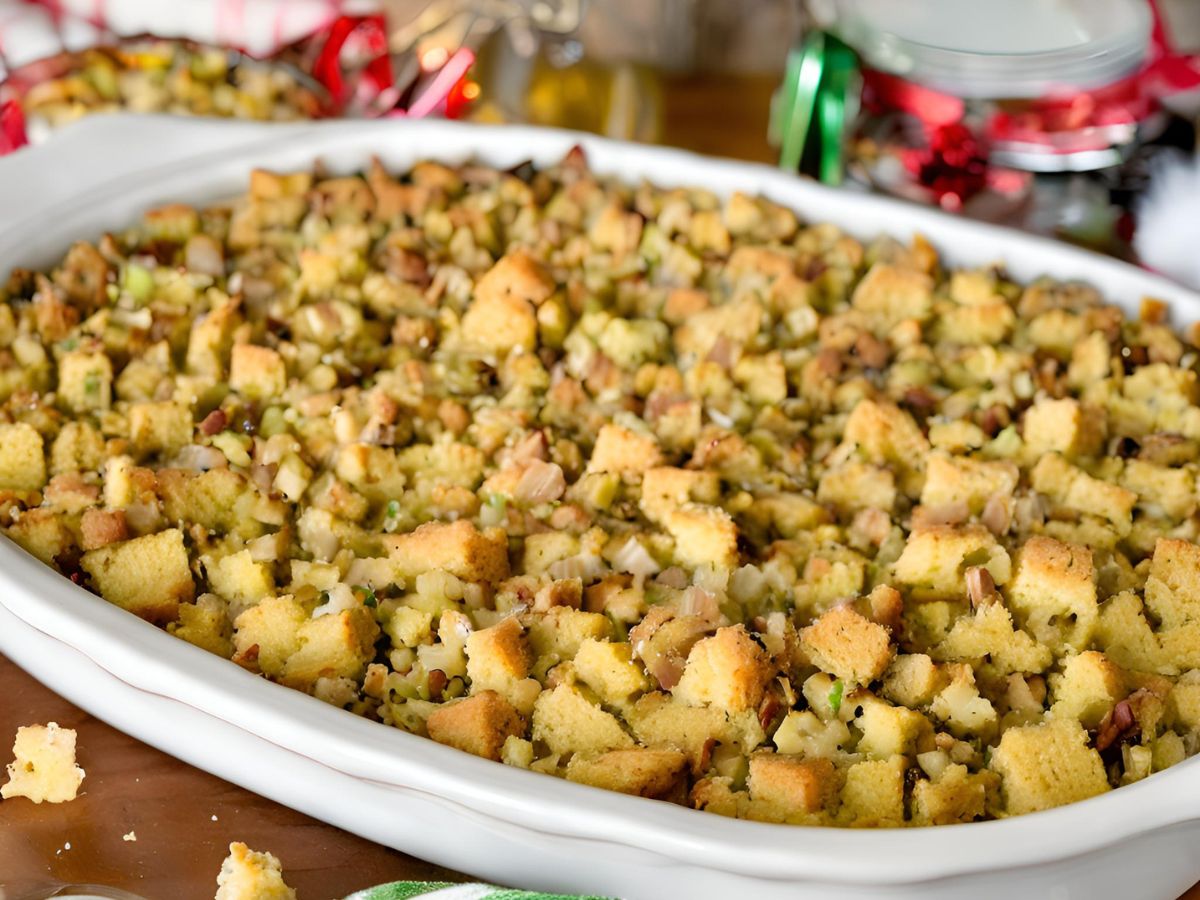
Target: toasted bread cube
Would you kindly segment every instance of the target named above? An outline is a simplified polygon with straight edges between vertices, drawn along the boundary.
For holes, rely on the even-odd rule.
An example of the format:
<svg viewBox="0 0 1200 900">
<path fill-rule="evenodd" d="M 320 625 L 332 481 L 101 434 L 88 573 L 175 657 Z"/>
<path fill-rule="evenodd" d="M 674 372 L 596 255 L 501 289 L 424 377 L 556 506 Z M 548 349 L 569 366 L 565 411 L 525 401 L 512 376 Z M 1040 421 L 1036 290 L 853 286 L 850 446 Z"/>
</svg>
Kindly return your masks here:
<svg viewBox="0 0 1200 900">
<path fill-rule="evenodd" d="M 296 894 L 284 881 L 280 861 L 273 854 L 256 852 L 243 843 L 235 842 L 229 845 L 229 854 L 223 863 L 217 879 L 218 887 L 214 900 L 295 900 Z"/>
<path fill-rule="evenodd" d="M 930 653 L 939 661 L 980 660 L 989 656 L 992 663 L 1000 673 L 1019 672 L 1043 672 L 1054 662 L 1054 654 L 1051 648 L 1037 642 L 1030 635 L 1016 627 L 1007 608 L 1000 601 L 980 605 L 970 616 L 963 616 L 956 620 L 949 633 Z"/>
<path fill-rule="evenodd" d="M 766 752 L 759 752 L 750 757 L 747 784 L 751 800 L 774 808 L 785 816 L 795 813 L 815 813 L 821 811 L 837 793 L 839 787 L 837 773 L 831 760 L 819 757 L 803 759 Z"/>
<path fill-rule="evenodd" d="M 644 471 L 640 507 L 650 520 L 660 521 L 666 513 L 694 502 L 709 505 L 717 503 L 720 495 L 719 473 L 711 470 L 692 470 L 673 467 L 660 466 Z"/>
<path fill-rule="evenodd" d="M 632 646 L 628 643 L 617 643 L 587 639 L 581 643 L 573 661 L 575 675 L 596 692 L 605 703 L 614 706 L 628 702 L 632 696 L 649 690 L 649 681 L 644 671 L 632 658 Z"/>
<path fill-rule="evenodd" d="M 1013 578 L 1006 591 L 1008 602 L 1014 611 L 1025 618 L 1025 624 L 1039 641 L 1053 645 L 1061 640 L 1078 649 L 1086 648 L 1094 631 L 1098 613 L 1095 573 L 1090 549 L 1079 545 L 1065 544 L 1048 537 L 1034 535 L 1017 551 Z"/>
<path fill-rule="evenodd" d="M 847 767 L 841 793 L 840 822 L 856 827 L 895 827 L 904 823 L 904 782 L 908 761 L 905 756 L 897 755 L 886 759 L 862 761 Z"/>
<path fill-rule="evenodd" d="M 126 540 L 130 537 L 124 509 L 106 510 L 91 508 L 83 512 L 80 524 L 82 548 L 86 551 Z"/>
<path fill-rule="evenodd" d="M 897 654 L 884 674 L 881 694 L 895 704 L 911 708 L 927 706 L 944 685 L 944 676 L 930 657 L 924 654 Z"/>
<path fill-rule="evenodd" d="M 890 512 L 895 503 L 896 495 L 895 476 L 890 468 L 854 461 L 850 461 L 825 470 L 818 485 L 817 498 L 820 503 L 834 506 L 841 515 L 849 515 L 861 509 L 875 508 Z"/>
<path fill-rule="evenodd" d="M 136 451 L 144 456 L 156 453 L 172 454 L 192 441 L 193 421 L 190 409 L 182 404 L 169 402 L 143 402 L 131 404 L 128 411 L 131 444 Z"/>
<path fill-rule="evenodd" d="M 930 454 L 927 462 L 925 483 L 920 498 L 921 505 L 928 507 L 941 507 L 963 502 L 971 514 L 978 515 L 992 497 L 1010 497 L 1018 483 L 1020 474 L 1016 465 L 1005 461 L 983 461 L 936 452 Z"/>
<path fill-rule="evenodd" d="M 686 755 L 679 751 L 637 748 L 610 751 L 593 758 L 574 756 L 567 769 L 568 780 L 636 796 L 655 798 L 666 798 L 673 794 L 682 786 L 684 773 L 688 763 Z"/>
<path fill-rule="evenodd" d="M 1110 789 L 1100 755 L 1088 745 L 1088 734 L 1077 721 L 1053 720 L 1040 725 L 1020 726 L 1007 729 L 991 756 L 989 768 L 1001 776 L 1001 795 L 1007 815 L 1016 815 L 1043 810 L 1099 795 Z"/>
<path fill-rule="evenodd" d="M 1138 494 L 1119 486 L 1091 476 L 1068 463 L 1056 453 L 1049 453 L 1041 458 L 1030 474 L 1030 482 L 1034 490 L 1049 497 L 1054 504 L 1065 509 L 1097 516 L 1110 522 L 1120 536 L 1128 534 L 1132 525 L 1132 512 Z"/>
<path fill-rule="evenodd" d="M 1162 628 L 1170 630 L 1200 619 L 1200 546 L 1183 540 L 1160 538 L 1156 544 L 1145 588 L 1145 601 L 1147 609 L 1161 621 Z"/>
<path fill-rule="evenodd" d="M 669 511 L 663 516 L 663 525 L 675 540 L 675 556 L 678 562 L 687 567 L 697 567 L 707 564 L 720 568 L 731 569 L 737 566 L 739 558 L 737 546 L 738 530 L 731 516 L 722 509 L 693 504 L 683 508 Z"/>
<path fill-rule="evenodd" d="M 1064 665 L 1062 674 L 1050 675 L 1049 682 L 1052 704 L 1050 712 L 1055 719 L 1076 719 L 1088 729 L 1094 729 L 1115 704 L 1124 698 L 1128 692 L 1125 673 L 1102 652 L 1089 650 L 1070 657 Z"/>
<path fill-rule="evenodd" d="M 299 631 L 309 618 L 304 608 L 288 594 L 280 597 L 268 597 L 241 613 L 235 621 L 234 642 L 237 662 L 246 664 L 271 677 L 281 676 L 286 662 L 300 647 Z"/>
<path fill-rule="evenodd" d="M 205 567 L 212 590 L 227 600 L 246 605 L 254 603 L 274 593 L 274 579 L 268 563 L 254 561 L 249 550 L 243 550 L 214 561 L 206 560 Z"/>
<path fill-rule="evenodd" d="M 969 306 L 959 306 L 943 305 L 935 333 L 938 338 L 961 345 L 995 345 L 1003 341 L 1009 334 L 1016 321 L 1016 315 L 1007 302 L 1001 300 L 991 303 Z"/>
<path fill-rule="evenodd" d="M 1177 725 L 1187 729 L 1200 729 L 1200 669 L 1193 669 L 1183 674 L 1172 688 L 1169 697 L 1169 710 L 1171 720 Z"/>
<path fill-rule="evenodd" d="M 24 550 L 48 565 L 55 566 L 55 559 L 74 545 L 74 537 L 60 512 L 46 508 L 35 508 L 23 512 L 18 520 L 3 530 L 4 534 Z"/>
<path fill-rule="evenodd" d="M 32 725 L 18 728 L 13 749 L 15 760 L 7 766 L 8 781 L 0 787 L 0 798 L 24 797 L 38 804 L 43 802 L 60 803 L 75 799 L 79 787 L 85 776 L 85 771 L 76 765 L 76 732 L 71 729 L 61 728 L 53 721 L 44 726 Z"/>
<path fill-rule="evenodd" d="M 488 628 L 471 633 L 466 639 L 467 671 L 473 693 L 485 690 L 493 690 L 506 695 L 514 683 L 528 677 L 532 661 L 532 654 L 518 619 L 511 616 Z"/>
<path fill-rule="evenodd" d="M 401 576 L 408 577 L 432 570 L 444 570 L 466 581 L 498 583 L 509 576 L 506 535 L 500 530 L 479 531 L 468 520 L 459 520 L 452 523 L 428 522 L 409 534 L 387 536 L 384 541 L 391 557 L 397 564 Z"/>
<path fill-rule="evenodd" d="M 965 571 L 970 565 L 981 565 L 987 568 L 995 584 L 1004 584 L 1009 580 L 1011 563 L 1008 554 L 991 533 L 981 525 L 954 526 L 932 525 L 911 532 L 901 555 L 894 565 L 895 579 L 909 586 L 913 595 L 923 599 L 956 599 L 964 597 L 966 592 Z"/>
<path fill-rule="evenodd" d="M 175 636 L 225 659 L 229 659 L 233 655 L 232 630 L 228 616 L 228 604 L 213 594 L 203 594 L 193 603 L 181 604 L 177 621 L 168 626 L 169 632 Z"/>
<path fill-rule="evenodd" d="M 1096 456 L 1103 447 L 1105 416 L 1082 406 L 1077 400 L 1070 398 L 1059 399 L 1043 398 L 1034 403 L 1024 414 L 1022 436 L 1027 449 L 1034 454 L 1057 452 L 1067 459 Z"/>
<path fill-rule="evenodd" d="M 932 740 L 933 730 L 930 720 L 918 712 L 904 707 L 892 706 L 883 701 L 868 696 L 859 702 L 862 712 L 855 721 L 862 733 L 857 750 L 872 759 L 887 759 L 896 755 L 911 756 L 923 751 Z"/>
<path fill-rule="evenodd" d="M 851 299 L 852 306 L 866 314 L 875 324 L 877 333 L 886 333 L 899 322 L 908 319 L 925 320 L 931 314 L 933 282 L 927 274 L 913 269 L 904 268 L 884 263 L 875 263 L 858 284 Z"/>
<path fill-rule="evenodd" d="M 540 694 L 534 704 L 532 731 L 533 740 L 543 740 L 554 754 L 577 753 L 587 755 L 598 755 L 612 750 L 627 749 L 633 747 L 633 740 L 622 727 L 619 720 L 588 700 L 577 688 L 563 684 Z"/>
<path fill-rule="evenodd" d="M 1112 661 L 1126 670 L 1143 671 L 1158 671 L 1173 673 L 1179 671 L 1176 663 L 1166 661 L 1163 648 L 1146 617 L 1142 599 L 1129 590 L 1108 599 L 1100 608 L 1100 614 L 1094 634 L 1094 642 Z"/>
<path fill-rule="evenodd" d="M 105 455 L 105 447 L 104 438 L 98 430 L 86 422 L 78 421 L 69 421 L 64 424 L 51 445 L 50 454 L 50 468 L 52 475 L 67 472 L 98 470 L 104 465 Z M 6 445 L 6 441 L 0 440 L 0 445 Z M 7 426 L 0 426 L 1 430 Z"/>
<path fill-rule="evenodd" d="M 536 576 L 544 574 L 555 563 L 580 553 L 580 544 L 578 538 L 570 533 L 549 531 L 529 535 L 525 537 L 522 559 L 522 568 L 525 575 Z"/>
<path fill-rule="evenodd" d="M 90 576 L 99 593 L 108 601 L 152 622 L 161 623 L 172 621 L 177 617 L 179 603 L 191 600 L 194 594 L 194 585 L 181 530 L 170 529 L 165 531 L 102 547 L 83 554 L 80 565 Z"/>
<path fill-rule="evenodd" d="M 382 504 L 401 494 L 407 481 L 396 453 L 389 448 L 354 442 L 341 448 L 334 469 L 337 476 L 352 486 L 370 501 Z"/>
<path fill-rule="evenodd" d="M 535 308 L 553 294 L 556 285 L 539 263 L 524 251 L 516 251 L 500 259 L 475 285 L 473 299 L 462 321 L 463 336 L 469 341 L 499 353 L 506 353 L 518 347 L 531 352 L 537 344 L 537 323 Z"/>
<path fill-rule="evenodd" d="M 65 354 L 59 359 L 57 396 L 60 404 L 71 412 L 80 413 L 109 410 L 112 397 L 113 369 L 111 360 L 105 353 L 76 350 Z"/>
<path fill-rule="evenodd" d="M 687 706 L 662 693 L 651 693 L 640 698 L 626 714 L 630 724 L 639 742 L 651 747 L 676 749 L 686 753 L 693 767 L 698 767 L 706 757 L 708 741 L 714 740 L 727 744 L 737 744 L 747 753 L 766 739 L 755 709 L 729 715 L 716 707 Z"/>
<path fill-rule="evenodd" d="M 260 498 L 254 486 L 244 475 L 229 468 L 215 468 L 199 474 L 176 469 L 161 469 L 156 472 L 158 488 L 166 517 L 171 522 L 195 523 L 215 532 L 234 533 L 244 538 L 258 537 L 262 532 L 262 525 L 252 516 Z"/>
<path fill-rule="evenodd" d="M 231 389 L 250 398 L 258 400 L 267 400 L 281 396 L 287 385 L 287 372 L 285 362 L 278 352 L 269 348 L 251 344 L 237 344 L 232 347 L 229 380 Z"/>
<path fill-rule="evenodd" d="M 761 646 L 751 638 L 742 625 L 720 628 L 713 636 L 701 640 L 692 647 L 682 676 L 672 692 L 674 697 L 689 705 L 713 705 L 730 713 L 757 708 L 762 699 L 766 685 L 774 673 L 769 658 Z"/>
<path fill-rule="evenodd" d="M 356 681 L 362 678 L 367 664 L 375 655 L 374 643 L 381 632 L 371 609 L 364 606 L 324 615 L 306 622 L 298 629 L 299 648 L 286 660 L 281 679 L 289 685 L 306 689 L 312 687 L 319 678 L 348 678 Z"/>
<path fill-rule="evenodd" d="M 532 622 L 529 632 L 529 639 L 537 658 L 553 656 L 561 661 L 570 660 L 576 655 L 583 642 L 589 639 L 604 640 L 609 637 L 612 629 L 611 621 L 601 613 L 587 612 L 563 606 L 555 606 Z"/>
<path fill-rule="evenodd" d="M 608 472 L 621 474 L 630 473 L 640 473 L 662 464 L 662 455 L 655 440 L 652 436 L 637 433 L 616 424 L 609 423 L 601 426 L 586 469 L 587 473 Z"/>
<path fill-rule="evenodd" d="M 0 424 L 0 489 L 23 491 L 39 490 L 46 484 L 47 474 L 42 435 L 32 426 L 26 423 L 10 424 Z"/>
<path fill-rule="evenodd" d="M 865 399 L 857 403 L 847 419 L 843 433 L 843 442 L 855 444 L 871 463 L 892 464 L 909 475 L 904 486 L 909 488 L 908 482 L 916 482 L 910 473 L 923 471 L 930 444 L 909 413 L 890 403 L 879 403 Z"/>
<path fill-rule="evenodd" d="M 190 373 L 219 379 L 224 376 L 225 364 L 230 352 L 234 331 L 241 323 L 240 301 L 227 299 L 214 305 L 210 311 L 195 321 L 190 332 L 186 354 L 186 365 Z"/>
<path fill-rule="evenodd" d="M 1138 507 L 1154 514 L 1159 511 L 1176 520 L 1191 516 L 1197 508 L 1194 475 L 1187 469 L 1169 467 L 1135 459 L 1126 460 L 1121 476 L 1121 485 L 1138 495 Z"/>
<path fill-rule="evenodd" d="M 433 711 L 426 720 L 429 737 L 438 742 L 484 758 L 499 761 L 506 740 L 511 736 L 521 736 L 524 732 L 524 725 L 518 713 L 506 699 L 494 691 L 482 691 L 466 698 L 442 705 Z"/>
<path fill-rule="evenodd" d="M 949 764 L 933 780 L 918 780 L 913 789 L 912 804 L 913 823 L 923 825 L 943 825 L 969 822 L 985 817 L 989 787 L 995 782 L 995 777 L 991 772 L 970 773 L 965 765 Z"/>
<path fill-rule="evenodd" d="M 824 613 L 811 625 L 800 631 L 801 644 L 817 667 L 836 676 L 848 685 L 868 684 L 882 676 L 895 654 L 887 628 L 866 618 L 848 606 L 837 606 Z"/>
<path fill-rule="evenodd" d="M 780 353 L 777 351 L 757 356 L 744 356 L 736 363 L 733 373 L 735 381 L 745 390 L 747 396 L 752 403 L 759 405 L 770 405 L 780 403 L 787 398 L 788 390 L 787 373 Z"/>
</svg>

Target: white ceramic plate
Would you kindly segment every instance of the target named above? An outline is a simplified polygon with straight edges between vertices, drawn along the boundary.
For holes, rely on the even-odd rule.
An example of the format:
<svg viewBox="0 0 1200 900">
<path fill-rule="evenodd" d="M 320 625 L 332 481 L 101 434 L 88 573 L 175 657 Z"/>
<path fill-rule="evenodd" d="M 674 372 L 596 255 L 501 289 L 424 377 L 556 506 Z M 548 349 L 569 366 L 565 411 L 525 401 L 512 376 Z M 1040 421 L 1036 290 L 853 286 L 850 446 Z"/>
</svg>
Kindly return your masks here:
<svg viewBox="0 0 1200 900">
<path fill-rule="evenodd" d="M 0 541 L 0 650 L 62 695 L 133 736 L 228 780 L 368 838 L 484 878 L 525 887 L 633 897 L 950 897 L 1175 898 L 1200 877 L 1200 758 L 1096 799 L 1039 814 L 948 828 L 856 831 L 780 826 L 726 819 L 663 803 L 611 793 L 492 763 L 351 715 L 260 678 L 170 636 L 71 584 L 6 541 Z M 278 126 L 127 117 L 95 117 L 64 131 L 40 148 L 0 160 L 0 278 L 14 266 L 50 265 L 74 239 L 130 224 L 146 208 L 168 201 L 203 202 L 243 191 L 250 167 L 304 168 L 321 158 L 332 172 L 361 168 L 373 153 L 397 169 L 427 157 L 455 161 L 474 156 L 492 165 L 555 161 L 575 142 L 583 143 L 594 169 L 630 180 L 758 192 L 792 207 L 809 220 L 831 221 L 864 238 L 884 231 L 903 240 L 919 230 L 953 263 L 1003 262 L 1022 281 L 1044 274 L 1092 281 L 1131 311 L 1145 294 L 1171 301 L 1177 323 L 1200 319 L 1200 297 L 1134 268 L 1057 244 L 877 197 L 830 190 L 771 169 L 541 129 L 472 127 L 441 122 L 337 123 Z"/>
</svg>

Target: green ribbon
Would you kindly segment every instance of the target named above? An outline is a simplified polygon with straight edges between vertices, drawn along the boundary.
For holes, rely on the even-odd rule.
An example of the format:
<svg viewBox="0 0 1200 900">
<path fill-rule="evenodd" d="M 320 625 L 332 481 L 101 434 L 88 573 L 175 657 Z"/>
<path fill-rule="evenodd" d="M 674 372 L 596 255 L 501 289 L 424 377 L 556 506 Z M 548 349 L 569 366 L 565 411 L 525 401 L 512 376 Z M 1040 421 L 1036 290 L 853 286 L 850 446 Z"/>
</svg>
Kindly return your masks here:
<svg viewBox="0 0 1200 900">
<path fill-rule="evenodd" d="M 517 890 L 479 883 L 455 884 L 444 882 L 421 882 L 407 881 L 381 885 L 359 891 L 349 896 L 344 900 L 407 900 L 418 897 L 424 897 L 428 900 L 604 900 L 604 898 Z"/>
<path fill-rule="evenodd" d="M 857 58 L 852 49 L 833 35 L 818 30 L 807 34 L 800 46 L 790 52 L 776 108 L 778 123 L 771 128 L 780 138 L 780 167 L 789 171 L 799 170 L 806 161 L 806 151 L 815 134 L 816 145 L 807 158 L 815 162 L 815 173 L 824 184 L 839 185 L 844 177 L 847 127 L 857 118 L 861 87 L 861 80 Z"/>
</svg>

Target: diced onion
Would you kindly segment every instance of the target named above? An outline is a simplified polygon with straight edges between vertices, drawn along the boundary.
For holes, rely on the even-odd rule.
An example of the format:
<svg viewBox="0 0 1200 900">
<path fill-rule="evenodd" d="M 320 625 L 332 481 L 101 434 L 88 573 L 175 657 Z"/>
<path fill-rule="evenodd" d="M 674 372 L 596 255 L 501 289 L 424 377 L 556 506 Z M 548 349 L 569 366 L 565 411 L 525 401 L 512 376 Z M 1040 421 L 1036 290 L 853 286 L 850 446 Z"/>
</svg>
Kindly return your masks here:
<svg viewBox="0 0 1200 900">
<path fill-rule="evenodd" d="M 655 575 L 662 569 L 638 539 L 631 536 L 612 557 L 612 566 L 614 571 L 625 572 L 641 577 Z"/>
<path fill-rule="evenodd" d="M 350 586 L 343 584 L 338 584 L 329 589 L 326 602 L 315 608 L 312 614 L 313 619 L 330 614 L 334 614 L 360 606 L 361 602 L 356 598 Z"/>
<path fill-rule="evenodd" d="M 553 579 L 578 578 L 585 580 L 601 575 L 606 569 L 605 563 L 599 555 L 592 553 L 582 553 L 555 562 L 548 567 L 547 572 Z"/>
</svg>

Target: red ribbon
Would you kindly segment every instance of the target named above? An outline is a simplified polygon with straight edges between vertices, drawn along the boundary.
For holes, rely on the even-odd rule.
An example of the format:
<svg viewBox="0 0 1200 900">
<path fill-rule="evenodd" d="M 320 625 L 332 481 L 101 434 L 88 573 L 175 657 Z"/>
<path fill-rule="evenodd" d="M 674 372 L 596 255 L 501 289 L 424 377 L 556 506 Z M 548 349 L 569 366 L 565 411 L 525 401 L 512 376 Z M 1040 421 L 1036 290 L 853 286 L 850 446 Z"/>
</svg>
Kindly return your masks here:
<svg viewBox="0 0 1200 900">
<path fill-rule="evenodd" d="M 363 16 L 344 15 L 335 20 L 329 28 L 329 35 L 313 66 L 313 76 L 326 87 L 336 109 L 340 109 L 349 98 L 343 75 L 340 58 L 343 49 L 352 37 L 363 42 L 365 50 L 375 55 L 364 68 L 364 76 L 373 91 L 382 92 L 394 84 L 394 76 L 389 55 L 386 21 L 382 13 Z"/>
<path fill-rule="evenodd" d="M 23 146 L 27 143 L 23 114 L 20 104 L 15 100 L 8 100 L 0 104 L 0 155 L 10 153 Z"/>
</svg>

